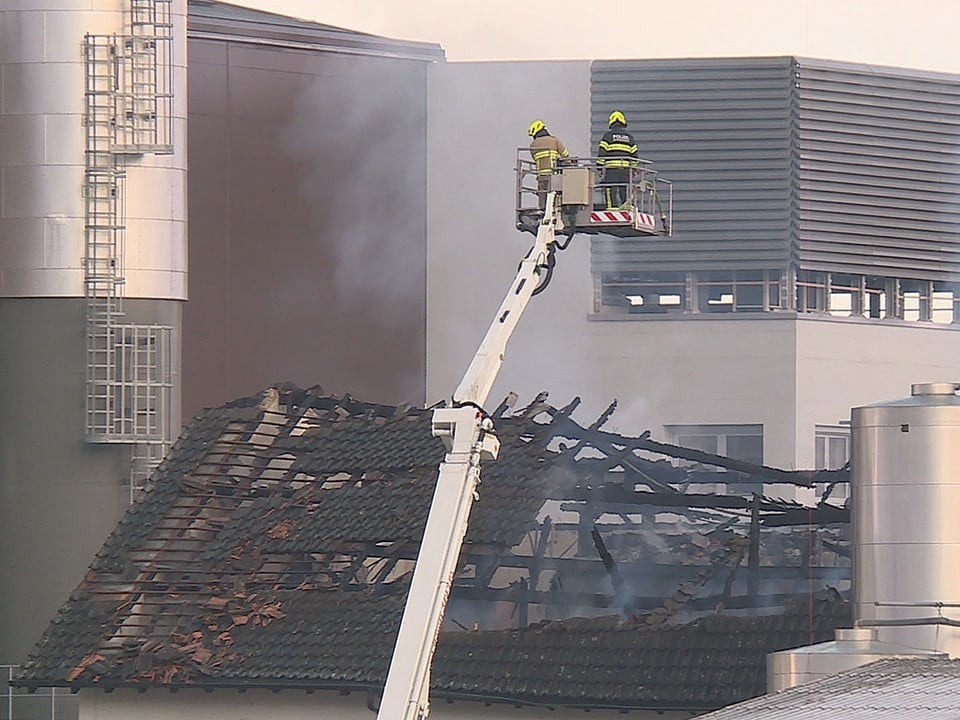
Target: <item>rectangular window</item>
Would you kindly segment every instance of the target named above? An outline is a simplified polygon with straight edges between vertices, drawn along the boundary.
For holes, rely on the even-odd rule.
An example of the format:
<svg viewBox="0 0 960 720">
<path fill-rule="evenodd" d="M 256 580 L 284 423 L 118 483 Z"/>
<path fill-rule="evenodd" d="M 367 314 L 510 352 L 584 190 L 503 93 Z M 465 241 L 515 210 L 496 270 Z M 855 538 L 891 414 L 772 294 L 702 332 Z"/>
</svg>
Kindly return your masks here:
<svg viewBox="0 0 960 720">
<path fill-rule="evenodd" d="M 731 458 L 758 465 L 763 464 L 763 424 L 707 424 L 705 425 L 667 425 L 666 429 L 673 443 L 681 446 Z"/>
<path fill-rule="evenodd" d="M 719 441 L 716 435 L 689 433 L 691 434 L 681 434 L 676 436 L 674 443 L 683 447 L 693 449 L 712 454 L 719 454 Z"/>
<path fill-rule="evenodd" d="M 820 470 L 834 470 L 842 468 L 847 462 L 849 458 L 849 450 L 850 442 L 849 429 L 841 426 L 817 426 L 815 438 L 815 469 Z"/>
<path fill-rule="evenodd" d="M 733 292 L 734 294 L 733 273 L 729 271 L 707 273 L 697 273 L 696 279 L 697 293 L 699 301 L 699 312 L 704 313 L 730 312 L 735 309 Z"/>
<path fill-rule="evenodd" d="M 730 434 L 726 436 L 726 455 L 729 457 L 760 465 L 763 465 L 763 438 L 762 433 L 758 435 L 744 435 Z"/>
<path fill-rule="evenodd" d="M 887 278 L 869 276 L 864 278 L 864 296 L 863 301 L 862 316 L 866 318 L 878 319 L 882 319 L 886 317 L 888 312 L 887 305 L 887 290 L 889 283 Z"/>
<path fill-rule="evenodd" d="M 934 281 L 931 305 L 931 319 L 934 323 L 943 324 L 952 324 L 958 321 L 958 302 L 960 295 L 957 291 L 957 286 L 951 283 L 939 282 Z"/>
<path fill-rule="evenodd" d="M 850 317 L 860 314 L 863 301 L 862 276 L 839 274 L 829 274 L 829 311 L 831 315 L 842 317 Z"/>
<path fill-rule="evenodd" d="M 621 308 L 632 314 L 637 313 L 657 313 L 682 312 L 684 308 L 686 289 L 684 273 L 670 272 L 657 273 L 609 273 L 601 276 L 600 303 L 603 307 Z"/>
<path fill-rule="evenodd" d="M 902 309 L 902 319 L 909 321 L 929 321 L 931 317 L 931 307 L 932 283 L 927 281 L 909 280 L 900 280 L 900 286 Z"/>
<path fill-rule="evenodd" d="M 834 470 L 842 468 L 849 461 L 850 447 L 850 433 L 848 427 L 842 426 L 818 425 L 815 429 L 815 470 Z M 830 495 L 830 501 L 836 504 L 845 500 L 849 497 L 849 484 L 835 486 Z M 818 495 L 826 489 L 826 485 L 817 487 Z"/>
<path fill-rule="evenodd" d="M 757 271 L 724 271 L 696 273 L 695 280 L 700 313 L 737 312 L 763 312 L 780 307 L 780 271 L 755 270 Z"/>
<path fill-rule="evenodd" d="M 796 306 L 798 312 L 822 312 L 827 310 L 827 277 L 825 272 L 799 271 L 796 283 Z"/>
<path fill-rule="evenodd" d="M 777 270 L 738 270 L 688 273 L 667 271 L 644 273 L 637 272 L 603 273 L 596 276 L 595 285 L 594 311 L 598 313 L 610 308 L 631 314 L 702 313 L 765 312 L 781 308 L 781 272 Z"/>
</svg>

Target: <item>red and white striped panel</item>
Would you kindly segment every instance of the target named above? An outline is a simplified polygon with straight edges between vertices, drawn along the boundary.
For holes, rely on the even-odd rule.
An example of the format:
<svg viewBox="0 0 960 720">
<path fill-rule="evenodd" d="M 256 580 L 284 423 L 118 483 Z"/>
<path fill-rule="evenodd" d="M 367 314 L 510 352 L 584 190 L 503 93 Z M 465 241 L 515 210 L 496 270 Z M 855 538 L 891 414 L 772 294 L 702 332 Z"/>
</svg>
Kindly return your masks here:
<svg viewBox="0 0 960 720">
<path fill-rule="evenodd" d="M 647 229 L 652 231 L 656 231 L 656 221 L 654 216 L 644 213 L 637 213 L 635 227 L 638 229 Z"/>
<path fill-rule="evenodd" d="M 590 219 L 590 223 L 629 223 L 633 221 L 632 211 L 627 210 L 597 210 L 591 212 Z"/>
<path fill-rule="evenodd" d="M 643 230 L 656 231 L 656 220 L 653 215 L 627 210 L 597 210 L 591 212 L 590 217 L 591 224 L 620 224 L 627 223 L 632 224 L 637 230 Z"/>
</svg>

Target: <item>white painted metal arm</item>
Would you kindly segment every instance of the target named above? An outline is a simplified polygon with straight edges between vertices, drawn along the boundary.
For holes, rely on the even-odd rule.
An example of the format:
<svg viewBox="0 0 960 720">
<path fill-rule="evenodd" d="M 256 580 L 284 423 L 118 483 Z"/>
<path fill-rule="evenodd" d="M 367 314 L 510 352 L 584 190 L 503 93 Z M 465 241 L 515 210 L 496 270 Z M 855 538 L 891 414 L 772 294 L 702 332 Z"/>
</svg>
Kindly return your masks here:
<svg viewBox="0 0 960 720">
<path fill-rule="evenodd" d="M 507 343 L 539 282 L 541 272 L 545 270 L 548 254 L 556 240 L 555 193 L 551 192 L 547 198 L 545 216 L 539 226 L 535 243 L 521 264 L 515 279 L 453 396 L 454 403 L 472 403 L 482 407 L 486 400 L 502 365 Z"/>
<path fill-rule="evenodd" d="M 443 439 L 448 451 L 439 469 L 439 474 L 411 584 L 377 720 L 421 720 L 428 715 L 430 670 L 439 632 L 480 475 L 480 460 L 495 459 L 500 443 L 489 430 L 490 423 L 477 408 L 466 406 L 458 408 L 439 408 L 434 413 L 434 433 Z"/>
<path fill-rule="evenodd" d="M 500 443 L 492 431 L 492 423 L 479 408 L 489 393 L 501 366 L 506 345 L 523 311 L 539 283 L 538 276 L 545 269 L 550 245 L 555 242 L 554 193 L 547 197 L 547 212 L 538 232 L 536 243 L 521 264 L 517 277 L 454 396 L 455 407 L 438 408 L 433 414 L 432 433 L 443 440 L 447 452 L 440 469 L 378 715 L 378 720 L 424 720 L 429 714 L 430 669 L 457 563 L 467 529 L 470 512 L 480 480 L 480 462 L 497 458 Z"/>
</svg>

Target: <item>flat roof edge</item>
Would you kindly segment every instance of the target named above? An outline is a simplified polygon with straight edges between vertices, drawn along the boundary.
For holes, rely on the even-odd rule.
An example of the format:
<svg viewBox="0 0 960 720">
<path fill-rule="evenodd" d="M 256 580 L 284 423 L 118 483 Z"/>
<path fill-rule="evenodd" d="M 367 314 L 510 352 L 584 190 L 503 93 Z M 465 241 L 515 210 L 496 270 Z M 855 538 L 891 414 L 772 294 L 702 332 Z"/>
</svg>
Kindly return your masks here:
<svg viewBox="0 0 960 720">
<path fill-rule="evenodd" d="M 445 52 L 439 44 L 398 40 L 335 27 L 290 17 L 209 1 L 203 3 L 191 2 L 188 7 L 187 30 L 188 39 L 210 39 L 283 48 L 336 52 L 432 62 L 445 60 Z M 206 7 L 214 8 L 221 12 L 205 12 Z"/>
</svg>

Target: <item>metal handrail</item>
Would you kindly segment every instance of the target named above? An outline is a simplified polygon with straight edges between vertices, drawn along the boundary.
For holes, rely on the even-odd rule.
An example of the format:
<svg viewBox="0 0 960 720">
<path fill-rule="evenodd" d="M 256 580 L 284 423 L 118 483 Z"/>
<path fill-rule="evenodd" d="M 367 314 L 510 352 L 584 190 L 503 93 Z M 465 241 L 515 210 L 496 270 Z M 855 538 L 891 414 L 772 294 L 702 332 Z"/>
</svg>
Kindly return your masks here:
<svg viewBox="0 0 960 720">
<path fill-rule="evenodd" d="M 673 182 L 660 177 L 651 160 L 639 158 L 630 170 L 630 175 L 627 184 L 627 200 L 626 205 L 638 211 L 667 219 L 668 236 L 673 234 Z M 516 211 L 518 215 L 539 209 L 539 189 L 536 163 L 529 155 L 529 148 L 519 147 L 516 152 Z M 605 166 L 600 157 L 570 157 L 558 161 L 553 173 L 558 175 L 566 168 L 586 168 L 592 173 L 594 194 L 594 206 L 599 208 L 606 206 L 600 193 L 603 189 L 611 186 L 603 183 L 601 179 Z"/>
<path fill-rule="evenodd" d="M 17 664 L 0 664 L 0 673 L 4 679 L 0 688 L 0 700 L 4 701 L 6 716 L 6 720 L 17 720 L 29 718 L 35 720 L 40 717 L 34 702 L 28 712 L 21 714 L 17 714 L 17 705 L 15 701 L 18 698 L 28 698 L 33 701 L 49 698 L 49 720 L 66 720 L 77 717 L 77 712 L 73 712 L 68 708 L 65 713 L 62 705 L 59 709 L 60 715 L 58 716 L 57 698 L 69 693 L 67 689 L 54 687 L 38 688 L 34 690 L 18 692 L 11 684 L 14 676 L 19 668 Z"/>
<path fill-rule="evenodd" d="M 871 603 L 877 607 L 918 607 L 941 608 L 960 608 L 960 602 L 926 601 L 882 601 L 876 600 Z"/>
<path fill-rule="evenodd" d="M 912 627 L 934 625 L 944 625 L 952 627 L 960 627 L 960 620 L 947 617 L 941 616 L 922 618 L 909 618 L 878 620 L 860 620 L 856 623 L 858 627 Z"/>
</svg>

